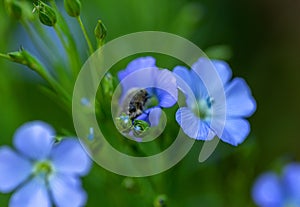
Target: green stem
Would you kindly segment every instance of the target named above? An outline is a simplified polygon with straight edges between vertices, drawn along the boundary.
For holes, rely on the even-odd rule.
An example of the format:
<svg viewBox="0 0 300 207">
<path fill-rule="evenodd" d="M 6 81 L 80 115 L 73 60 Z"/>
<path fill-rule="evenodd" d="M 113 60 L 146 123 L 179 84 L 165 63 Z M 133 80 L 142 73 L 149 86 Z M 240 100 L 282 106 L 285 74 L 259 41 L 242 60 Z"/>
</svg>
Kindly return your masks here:
<svg viewBox="0 0 300 207">
<path fill-rule="evenodd" d="M 34 64 L 28 64 L 27 66 L 38 73 L 43 79 L 47 81 L 50 86 L 55 90 L 59 97 L 59 94 L 61 94 L 63 98 L 61 99 L 65 99 L 67 103 L 70 103 L 71 98 L 70 96 L 58 82 L 54 79 L 53 78 L 44 68 L 39 62 L 35 62 Z"/>
<path fill-rule="evenodd" d="M 69 48 L 68 51 L 67 49 L 70 61 L 70 66 L 72 69 L 72 71 L 74 74 L 75 79 L 80 70 L 81 64 L 80 56 L 77 49 L 75 41 L 72 35 L 69 27 L 67 23 L 61 13 L 60 13 L 55 1 L 54 0 L 50 0 L 50 2 L 51 6 L 55 9 L 58 16 L 58 21 L 55 27 L 56 33 L 58 30 L 59 29 L 61 29 L 62 33 L 66 36 L 67 40 L 67 44 L 62 35 L 60 31 L 59 30 L 60 35 L 58 33 L 58 36 L 61 36 L 60 39 L 65 42 L 64 44 Z"/>
<path fill-rule="evenodd" d="M 64 97 L 66 101 L 70 103 L 71 98 L 61 85 L 59 85 L 55 79 L 50 75 L 42 64 L 36 59 L 30 56 L 31 58 L 29 62 L 28 60 L 28 63 L 22 65 L 25 65 L 34 71 L 50 85 L 56 93 L 60 94 Z M 10 56 L 6 54 L 0 53 L 0 57 L 13 61 Z M 18 63 L 22 64 L 23 63 L 17 62 Z"/>
<path fill-rule="evenodd" d="M 59 28 L 55 25 L 54 27 L 55 31 L 57 34 L 63 46 L 68 57 L 72 73 L 73 73 L 74 78 L 76 78 L 78 71 L 78 70 L 75 58 L 77 60 L 75 52 L 66 41 L 63 34 L 62 33 Z"/>
<path fill-rule="evenodd" d="M 1 53 L 0 52 L 0 57 L 10 60 L 10 59 L 9 55 Z"/>
<path fill-rule="evenodd" d="M 53 54 L 56 54 L 54 49 L 52 52 L 54 53 L 50 53 L 51 57 L 48 56 L 50 54 L 45 52 L 45 48 L 49 49 L 47 50 L 51 50 L 54 48 L 52 43 L 49 43 L 50 38 L 49 40 L 45 35 L 44 32 L 38 30 L 39 34 L 40 35 L 36 35 L 32 29 L 29 24 L 26 20 L 22 20 L 21 23 L 29 35 L 31 39 L 31 40 L 34 44 L 34 46 L 39 50 L 37 51 L 41 52 L 43 57 L 50 57 L 50 61 L 47 61 L 47 64 L 51 63 L 51 67 L 54 67 L 53 60 L 55 60 L 55 56 L 54 58 Z M 38 41 L 37 38 L 40 38 L 41 41 Z M 42 46 L 41 44 L 42 42 Z M 49 44 L 46 44 L 47 43 Z"/>
<path fill-rule="evenodd" d="M 79 15 L 77 18 L 76 18 L 80 26 L 86 41 L 88 45 L 90 54 L 92 54 L 94 51 L 93 47 L 89 38 L 87 34 L 87 32 L 84 26 L 80 17 Z"/>
</svg>

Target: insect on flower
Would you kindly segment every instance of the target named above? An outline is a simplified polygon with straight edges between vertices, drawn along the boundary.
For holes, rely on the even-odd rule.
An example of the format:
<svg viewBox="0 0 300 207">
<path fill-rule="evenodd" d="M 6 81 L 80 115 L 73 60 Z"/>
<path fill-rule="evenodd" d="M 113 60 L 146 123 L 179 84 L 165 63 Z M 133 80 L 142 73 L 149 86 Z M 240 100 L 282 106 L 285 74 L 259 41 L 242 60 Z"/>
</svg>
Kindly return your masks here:
<svg viewBox="0 0 300 207">
<path fill-rule="evenodd" d="M 149 96 L 148 92 L 144 89 L 140 89 L 140 90 L 134 92 L 133 96 L 131 98 L 129 103 L 128 110 L 127 114 L 128 114 L 130 119 L 133 120 L 137 117 L 143 113 L 144 109 L 144 107 L 146 103 L 149 98 Z"/>
</svg>

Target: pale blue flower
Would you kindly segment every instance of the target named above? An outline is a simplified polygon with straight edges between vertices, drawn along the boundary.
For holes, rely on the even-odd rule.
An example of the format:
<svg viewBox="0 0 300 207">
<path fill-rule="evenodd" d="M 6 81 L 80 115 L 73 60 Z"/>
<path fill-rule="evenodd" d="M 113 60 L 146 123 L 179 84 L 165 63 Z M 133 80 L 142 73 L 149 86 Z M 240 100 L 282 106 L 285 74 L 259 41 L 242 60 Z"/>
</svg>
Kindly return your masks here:
<svg viewBox="0 0 300 207">
<path fill-rule="evenodd" d="M 244 118 L 251 116 L 254 112 L 256 108 L 256 103 L 247 84 L 243 78 L 235 78 L 231 80 L 232 74 L 231 69 L 226 62 L 215 60 L 212 62 L 222 82 L 224 90 L 216 85 L 213 87 L 215 97 L 211 97 L 199 74 L 206 76 L 211 76 L 211 74 L 203 74 L 204 69 L 210 69 L 210 61 L 205 58 L 200 58 L 197 62 L 192 65 L 192 69 L 188 70 L 186 67 L 180 66 L 175 67 L 173 71 L 177 76 L 177 78 L 181 78 L 187 85 L 179 84 L 179 79 L 178 81 L 179 89 L 186 95 L 186 107 L 180 107 L 176 114 L 176 119 L 183 130 L 189 137 L 199 140 L 210 140 L 217 135 L 218 135 L 221 140 L 235 146 L 243 142 L 251 130 L 248 121 Z M 215 109 L 215 113 L 213 113 L 213 108 L 217 97 L 225 93 L 226 110 L 221 110 Z M 224 130 L 220 132 L 219 128 L 211 125 L 212 119 L 217 120 L 217 125 L 224 125 Z M 223 113 L 225 113 L 225 124 L 221 121 L 218 122 L 219 117 L 222 117 Z M 186 91 L 186 87 L 190 87 L 191 92 Z M 211 80 L 214 77 L 210 77 Z"/>
<path fill-rule="evenodd" d="M 14 136 L 13 141 L 16 151 L 7 146 L 0 147 L 0 192 L 4 193 L 8 193 L 15 190 L 10 200 L 9 207 L 51 207 L 53 203 L 56 207 L 76 207 L 83 206 L 86 202 L 87 196 L 81 185 L 80 177 L 85 175 L 90 171 L 91 161 L 81 146 L 77 139 L 69 138 L 64 138 L 60 143 L 55 143 L 55 133 L 51 126 L 41 121 L 34 121 L 22 125 L 16 132 Z"/>
<path fill-rule="evenodd" d="M 300 163 L 291 163 L 284 167 L 283 171 L 281 176 L 280 176 L 274 172 L 267 172 L 261 175 L 255 182 L 252 191 L 252 196 L 255 203 L 260 207 L 300 207 Z"/>
</svg>

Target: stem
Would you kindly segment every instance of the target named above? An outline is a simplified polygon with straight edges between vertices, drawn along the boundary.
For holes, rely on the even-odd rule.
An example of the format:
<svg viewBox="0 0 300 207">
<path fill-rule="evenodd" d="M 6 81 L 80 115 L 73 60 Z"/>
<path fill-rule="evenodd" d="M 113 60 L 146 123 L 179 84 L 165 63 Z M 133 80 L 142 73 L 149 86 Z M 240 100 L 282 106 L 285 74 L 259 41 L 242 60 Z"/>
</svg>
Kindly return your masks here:
<svg viewBox="0 0 300 207">
<path fill-rule="evenodd" d="M 44 68 L 40 63 L 36 61 L 34 64 L 32 64 L 26 65 L 30 68 L 38 73 L 43 79 L 47 81 L 50 86 L 59 94 L 60 93 L 66 100 L 68 103 L 71 100 L 69 95 L 64 89 Z"/>
<path fill-rule="evenodd" d="M 0 52 L 0 57 L 10 60 L 10 59 L 9 55 L 1 53 Z"/>
<path fill-rule="evenodd" d="M 60 13 L 55 1 L 53 0 L 48 1 L 50 2 L 51 6 L 55 9 L 58 16 L 58 21 L 54 28 L 57 33 L 59 32 L 58 36 L 62 36 L 58 38 L 60 38 L 65 48 L 69 48 L 66 51 L 71 54 L 68 54 L 70 61 L 70 63 L 74 77 L 76 78 L 80 70 L 81 64 L 80 56 L 77 49 L 76 44 L 72 35 L 69 27 L 61 13 Z M 57 30 L 61 29 L 62 33 L 66 36 L 67 40 L 67 44 L 63 38 L 63 36 L 60 31 Z M 64 40 L 65 43 L 63 43 Z M 59 29 L 58 27 L 59 25 Z"/>
<path fill-rule="evenodd" d="M 84 35 L 86 41 L 88 45 L 90 54 L 92 54 L 94 50 L 90 40 L 87 34 L 87 32 L 84 26 L 80 17 L 79 15 L 77 18 L 76 18 L 79 24 Z"/>
<path fill-rule="evenodd" d="M 42 52 L 43 60 L 48 62 L 47 63 L 47 64 L 51 64 L 51 67 L 54 67 L 53 60 L 55 60 L 56 59 L 53 54 L 57 54 L 56 53 L 54 49 L 50 54 L 45 52 L 45 48 L 49 49 L 47 50 L 51 50 L 54 48 L 52 42 L 50 43 L 48 42 L 52 39 L 46 37 L 44 31 L 40 29 L 41 30 L 38 30 L 39 35 L 36 35 L 32 29 L 29 24 L 26 20 L 22 20 L 21 23 L 29 35 L 31 39 L 31 40 L 34 44 L 34 45 L 38 50 L 41 54 Z M 44 57 L 49 57 L 50 60 L 44 59 Z M 40 41 L 37 40 L 38 37 Z M 42 42 L 42 46 L 41 44 Z M 47 43 L 49 44 L 46 44 Z"/>
<path fill-rule="evenodd" d="M 55 25 L 54 27 L 55 31 L 57 34 L 63 46 L 68 57 L 72 73 L 73 73 L 74 78 L 76 78 L 78 71 L 76 61 L 75 59 L 77 59 L 76 56 L 75 52 L 66 41 L 64 37 L 59 28 Z"/>
</svg>

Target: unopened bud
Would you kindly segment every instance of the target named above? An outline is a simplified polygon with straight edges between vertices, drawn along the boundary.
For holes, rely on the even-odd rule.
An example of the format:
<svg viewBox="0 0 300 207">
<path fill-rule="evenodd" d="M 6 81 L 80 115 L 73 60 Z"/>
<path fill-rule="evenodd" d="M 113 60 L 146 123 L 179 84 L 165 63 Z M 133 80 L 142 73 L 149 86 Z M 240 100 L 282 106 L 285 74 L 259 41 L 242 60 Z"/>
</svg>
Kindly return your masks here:
<svg viewBox="0 0 300 207">
<path fill-rule="evenodd" d="M 38 5 L 36 5 L 33 11 L 33 12 L 36 11 L 38 12 L 39 20 L 40 20 L 42 24 L 49 26 L 54 26 L 57 21 L 56 13 L 55 13 L 54 9 L 49 6 L 43 2 L 42 1 L 38 1 Z"/>
<path fill-rule="evenodd" d="M 41 77 L 45 77 L 46 72 L 47 73 L 43 67 L 41 65 L 38 60 L 27 51 L 25 50 L 21 47 L 19 51 L 12 52 L 8 53 L 8 57 L 9 57 L 11 61 L 24 65 L 25 65 L 34 71 L 38 73 Z"/>
<path fill-rule="evenodd" d="M 81 5 L 80 1 L 78 0 L 64 0 L 64 5 L 65 9 L 69 16 L 74 17 L 78 17 L 80 15 Z"/>
<path fill-rule="evenodd" d="M 30 60 L 29 61 L 30 57 L 29 59 L 30 56 L 28 56 L 26 51 L 22 48 L 20 48 L 20 51 L 17 51 L 8 53 L 9 58 L 10 56 L 11 61 L 25 65 L 28 65 Z"/>
<path fill-rule="evenodd" d="M 156 207 L 166 207 L 167 205 L 167 196 L 165 195 L 158 195 L 154 201 L 153 206 Z"/>
<path fill-rule="evenodd" d="M 142 120 L 136 120 L 138 119 L 134 120 L 133 127 L 133 131 L 135 136 L 142 136 L 149 128 L 149 124 L 147 122 Z"/>
<path fill-rule="evenodd" d="M 128 115 L 127 115 L 124 113 L 123 113 L 118 117 L 116 119 L 116 125 L 119 131 L 122 132 L 127 132 L 131 129 L 132 125 L 132 122 Z"/>
<path fill-rule="evenodd" d="M 94 34 L 97 40 L 99 46 L 101 46 L 102 45 L 107 33 L 107 30 L 105 26 L 101 20 L 98 20 L 97 24 L 94 31 Z"/>
<path fill-rule="evenodd" d="M 31 12 L 29 2 L 25 1 L 7 0 L 5 0 L 4 3 L 4 5 L 9 15 L 14 18 L 18 20 L 23 19 L 32 19 L 33 17 L 32 13 Z"/>
</svg>

